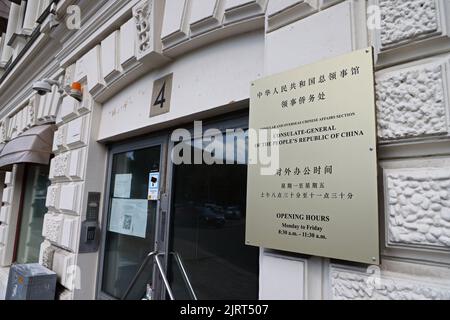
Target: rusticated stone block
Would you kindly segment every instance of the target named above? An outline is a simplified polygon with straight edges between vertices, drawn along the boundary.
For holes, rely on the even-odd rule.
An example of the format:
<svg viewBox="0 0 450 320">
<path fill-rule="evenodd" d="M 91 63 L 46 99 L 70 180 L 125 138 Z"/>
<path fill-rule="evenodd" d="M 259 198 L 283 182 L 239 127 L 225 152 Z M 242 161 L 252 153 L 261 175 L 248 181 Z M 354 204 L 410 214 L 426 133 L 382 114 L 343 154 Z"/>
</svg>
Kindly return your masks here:
<svg viewBox="0 0 450 320">
<path fill-rule="evenodd" d="M 50 179 L 53 180 L 63 181 L 74 180 L 82 180 L 84 177 L 84 159 L 85 149 L 81 148 L 70 151 L 64 152 L 60 154 L 53 158 L 51 162 L 50 173 Z"/>
<path fill-rule="evenodd" d="M 80 199 L 82 187 L 83 183 L 73 183 L 69 184 L 65 184 L 61 186 L 60 198 L 59 201 L 59 209 L 64 212 L 70 214 L 79 215 L 80 213 L 79 211 L 80 205 L 79 201 Z"/>
<path fill-rule="evenodd" d="M 423 245 L 444 248 L 450 248 L 450 167 L 443 167 L 440 168 L 400 169 L 387 171 L 385 176 L 387 185 L 387 202 L 388 244 Z"/>
<path fill-rule="evenodd" d="M 435 282 L 429 282 L 421 278 L 410 278 L 400 277 L 393 273 L 385 274 L 381 272 L 377 274 L 366 273 L 353 270 L 333 267 L 330 272 L 331 294 L 332 298 L 338 300 L 446 300 L 450 299 L 450 285 L 446 284 L 439 285 Z"/>
<path fill-rule="evenodd" d="M 40 256 L 39 263 L 45 267 L 49 269 L 52 269 L 53 263 L 53 259 L 54 253 L 57 248 L 51 245 L 48 241 L 44 241 L 41 245 Z"/>
<path fill-rule="evenodd" d="M 57 215 L 51 213 L 47 214 L 46 214 L 44 218 L 43 235 L 46 239 L 54 243 L 58 243 L 60 236 L 62 228 L 63 220 L 63 216 L 61 215 Z"/>
<path fill-rule="evenodd" d="M 408 42 L 417 38 L 422 37 L 437 31 L 439 26 L 437 4 L 436 0 L 379 0 L 381 12 L 381 23 L 380 40 L 382 48 L 391 47 L 404 42 Z"/>
<path fill-rule="evenodd" d="M 77 272 L 78 270 L 75 264 L 75 255 L 64 250 L 57 249 L 54 254 L 52 270 L 57 274 L 59 283 L 66 288 L 71 291 L 76 288 L 79 288 L 79 284 L 77 282 L 77 277 L 81 276 Z"/>
<path fill-rule="evenodd" d="M 436 135 L 448 133 L 446 93 L 444 89 L 444 65 L 430 64 L 429 65 L 408 69 L 394 71 L 381 74 L 376 77 L 376 101 L 378 125 L 378 136 L 383 140 L 387 140 L 420 137 L 426 135 Z"/>
</svg>

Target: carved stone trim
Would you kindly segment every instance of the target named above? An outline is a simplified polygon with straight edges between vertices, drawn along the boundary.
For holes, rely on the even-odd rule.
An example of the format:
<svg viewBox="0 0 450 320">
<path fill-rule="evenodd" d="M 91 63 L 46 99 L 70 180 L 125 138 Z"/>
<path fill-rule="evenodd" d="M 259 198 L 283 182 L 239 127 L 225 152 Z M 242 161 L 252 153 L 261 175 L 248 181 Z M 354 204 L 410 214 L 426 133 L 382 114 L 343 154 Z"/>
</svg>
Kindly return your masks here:
<svg viewBox="0 0 450 320">
<path fill-rule="evenodd" d="M 401 275 L 391 272 L 380 271 L 377 267 L 372 266 L 366 271 L 359 269 L 346 268 L 338 266 L 332 266 L 330 269 L 330 287 L 332 299 L 339 300 L 446 300 L 450 299 L 450 283 L 446 282 L 440 282 L 441 279 L 433 279 L 433 282 L 426 278 Z"/>
<path fill-rule="evenodd" d="M 149 51 L 153 50 L 152 21 L 151 17 L 152 17 L 153 4 L 153 0 L 146 0 L 148 1 L 143 1 L 134 7 L 133 8 L 133 16 L 135 20 L 137 33 L 136 38 L 136 52 L 138 59 L 139 59 Z"/>
</svg>

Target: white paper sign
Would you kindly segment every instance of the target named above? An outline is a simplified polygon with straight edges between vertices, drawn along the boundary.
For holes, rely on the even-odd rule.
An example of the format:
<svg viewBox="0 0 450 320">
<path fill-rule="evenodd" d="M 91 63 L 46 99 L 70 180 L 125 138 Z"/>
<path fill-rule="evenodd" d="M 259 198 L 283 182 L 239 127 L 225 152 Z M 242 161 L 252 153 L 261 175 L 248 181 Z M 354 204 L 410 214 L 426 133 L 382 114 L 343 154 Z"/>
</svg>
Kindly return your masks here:
<svg viewBox="0 0 450 320">
<path fill-rule="evenodd" d="M 148 210 L 148 201 L 145 199 L 113 199 L 111 206 L 111 216 L 109 224 L 109 231 L 142 238 L 146 237 Z"/>
<path fill-rule="evenodd" d="M 114 193 L 114 197 L 119 198 L 130 198 L 131 190 L 132 174 L 116 174 L 115 177 Z"/>
</svg>

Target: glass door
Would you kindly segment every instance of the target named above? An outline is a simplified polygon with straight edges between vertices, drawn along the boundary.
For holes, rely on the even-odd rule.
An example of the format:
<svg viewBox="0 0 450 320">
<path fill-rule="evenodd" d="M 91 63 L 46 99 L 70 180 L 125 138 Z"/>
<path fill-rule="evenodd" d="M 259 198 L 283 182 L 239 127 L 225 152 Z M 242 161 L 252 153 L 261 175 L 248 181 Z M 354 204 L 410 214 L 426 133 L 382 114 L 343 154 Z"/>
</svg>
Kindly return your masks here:
<svg viewBox="0 0 450 320">
<path fill-rule="evenodd" d="M 163 176 L 161 168 L 163 143 L 152 144 L 148 142 L 137 144 L 133 144 L 112 148 L 110 157 L 109 188 L 107 196 L 107 214 L 103 243 L 103 259 L 100 272 L 101 282 L 101 294 L 111 298 L 122 299 L 130 284 L 138 271 L 146 256 L 156 248 L 156 226 L 158 221 L 159 197 L 160 180 Z M 147 285 L 151 285 L 153 280 L 153 264 L 148 264 L 138 280 L 126 297 L 131 300 L 142 299 L 146 293 Z"/>
<path fill-rule="evenodd" d="M 176 165 L 168 155 L 168 144 L 170 133 L 158 135 L 160 142 L 145 140 L 113 147 L 110 156 L 107 198 L 105 211 L 107 215 L 103 230 L 103 259 L 100 264 L 100 298 L 131 299 L 143 299 L 150 286 L 152 299 L 258 299 L 259 249 L 245 245 L 246 190 L 247 172 L 247 136 L 244 129 L 231 136 L 223 137 L 223 152 L 209 152 L 208 143 L 194 143 L 197 139 L 179 142 L 178 146 L 185 144 L 184 148 L 193 158 L 198 151 L 204 155 L 203 159 L 218 159 L 217 163 L 193 161 Z M 237 120 L 219 121 L 223 133 L 229 128 L 246 128 L 248 121 L 247 116 Z M 150 199 L 155 196 L 154 177 L 159 178 L 159 198 L 156 202 Z M 151 253 L 151 258 L 145 259 Z"/>
<path fill-rule="evenodd" d="M 178 145 L 177 150 L 184 150 L 192 155 L 192 162 L 172 166 L 171 206 L 169 242 L 168 276 L 175 299 L 192 299 L 192 293 L 187 289 L 191 286 L 198 300 L 216 300 L 231 299 L 254 300 L 258 299 L 259 255 L 259 249 L 245 244 L 246 193 L 247 173 L 247 135 L 243 129 L 225 137 L 225 129 L 236 128 L 237 121 L 230 121 L 226 123 L 219 123 L 223 133 L 222 141 L 215 141 L 219 144 L 223 143 L 222 152 L 208 152 L 208 143 L 196 140 L 182 142 L 185 146 Z M 176 259 L 181 260 L 188 278 L 188 285 Z M 201 153 L 201 159 L 209 159 L 207 163 L 194 161 L 195 153 Z M 247 121 L 242 121 L 243 125 L 247 126 Z M 218 160 L 211 163 L 211 159 Z"/>
</svg>

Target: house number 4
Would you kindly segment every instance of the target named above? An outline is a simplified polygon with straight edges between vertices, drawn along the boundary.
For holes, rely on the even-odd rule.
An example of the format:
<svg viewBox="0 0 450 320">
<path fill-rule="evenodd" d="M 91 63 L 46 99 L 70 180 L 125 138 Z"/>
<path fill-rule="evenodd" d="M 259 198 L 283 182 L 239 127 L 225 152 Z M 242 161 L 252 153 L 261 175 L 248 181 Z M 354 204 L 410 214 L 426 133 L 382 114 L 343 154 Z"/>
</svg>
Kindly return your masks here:
<svg viewBox="0 0 450 320">
<path fill-rule="evenodd" d="M 153 87 L 152 101 L 150 111 L 150 117 L 158 116 L 159 115 L 170 112 L 171 97 L 172 91 L 173 74 L 169 74 L 155 81 Z"/>
</svg>

